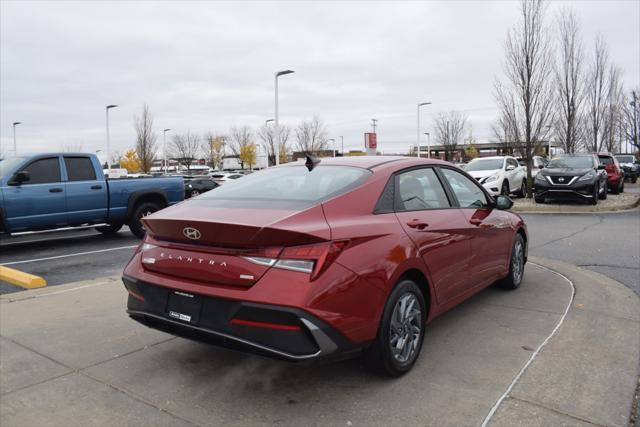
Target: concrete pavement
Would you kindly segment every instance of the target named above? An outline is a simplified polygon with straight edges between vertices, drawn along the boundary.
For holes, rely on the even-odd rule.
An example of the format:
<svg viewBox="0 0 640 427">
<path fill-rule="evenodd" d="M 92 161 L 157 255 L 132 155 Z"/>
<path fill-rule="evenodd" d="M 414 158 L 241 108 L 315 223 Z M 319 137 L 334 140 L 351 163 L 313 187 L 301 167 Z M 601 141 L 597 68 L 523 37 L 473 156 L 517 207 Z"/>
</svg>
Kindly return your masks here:
<svg viewBox="0 0 640 427">
<path fill-rule="evenodd" d="M 199 344 L 150 330 L 128 319 L 124 311 L 126 294 L 117 277 L 0 296 L 0 424 L 4 426 L 25 425 L 260 425 L 479 425 L 536 351 L 558 325 L 571 299 L 572 289 L 566 280 L 530 263 L 521 289 L 509 293 L 492 287 L 429 324 L 422 355 L 412 372 L 396 381 L 372 375 L 356 360 L 317 366 L 294 365 Z M 625 426 L 629 416 L 640 351 L 640 301 L 629 289 L 609 279 L 568 265 L 537 260 L 566 274 L 576 285 L 577 293 L 565 321 L 538 354 L 489 421 L 489 425 L 588 423 Z"/>
</svg>

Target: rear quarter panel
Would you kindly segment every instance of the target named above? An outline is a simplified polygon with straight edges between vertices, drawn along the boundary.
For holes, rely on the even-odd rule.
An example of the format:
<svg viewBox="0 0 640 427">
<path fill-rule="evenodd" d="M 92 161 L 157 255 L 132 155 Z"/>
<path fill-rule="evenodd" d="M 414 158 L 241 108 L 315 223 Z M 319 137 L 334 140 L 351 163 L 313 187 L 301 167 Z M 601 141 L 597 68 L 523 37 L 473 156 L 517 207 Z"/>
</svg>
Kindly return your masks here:
<svg viewBox="0 0 640 427">
<path fill-rule="evenodd" d="M 110 219 L 122 219 L 126 217 L 131 197 L 144 193 L 155 193 L 162 194 L 165 198 L 169 206 L 184 200 L 184 186 L 182 177 L 156 177 L 150 178 L 113 179 L 107 181 L 110 195 Z"/>
</svg>

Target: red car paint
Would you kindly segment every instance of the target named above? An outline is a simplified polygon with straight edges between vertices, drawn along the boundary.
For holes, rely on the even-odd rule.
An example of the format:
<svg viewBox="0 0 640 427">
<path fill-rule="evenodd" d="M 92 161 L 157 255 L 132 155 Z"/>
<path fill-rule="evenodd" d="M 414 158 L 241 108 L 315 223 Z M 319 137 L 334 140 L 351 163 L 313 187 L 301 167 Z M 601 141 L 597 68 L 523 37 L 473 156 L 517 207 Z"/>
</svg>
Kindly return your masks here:
<svg viewBox="0 0 640 427">
<path fill-rule="evenodd" d="M 609 153 L 597 153 L 601 163 L 604 164 L 607 175 L 607 180 L 608 188 L 614 190 L 618 189 L 624 180 L 624 172 L 615 156 Z"/>
<path fill-rule="evenodd" d="M 143 283 L 151 286 L 229 302 L 295 309 L 321 321 L 349 346 L 363 347 L 376 338 L 384 305 L 395 284 L 403 277 L 410 277 L 421 285 L 427 304 L 427 323 L 508 274 L 512 245 L 518 232 L 526 239 L 526 227 L 519 215 L 494 208 L 467 208 L 453 207 L 426 210 L 374 212 L 383 192 L 395 173 L 416 167 L 428 167 L 458 169 L 446 162 L 414 158 L 362 157 L 322 159 L 318 169 L 330 165 L 369 169 L 367 177 L 354 188 L 303 209 L 226 207 L 222 205 L 207 206 L 205 195 L 155 213 L 143 219 L 148 234 L 123 272 L 125 283 L 132 295 L 129 299 L 129 312 L 143 317 L 145 311 L 139 298 L 141 292 L 132 283 Z M 271 319 L 240 319 L 234 317 L 221 320 L 230 324 L 224 335 L 229 338 L 241 328 L 267 330 L 270 323 L 282 333 L 306 328 L 297 322 L 277 322 Z M 315 259 L 314 272 L 294 271 L 251 262 L 246 258 L 271 259 L 290 258 L 303 259 Z M 198 231 L 198 239 L 187 238 L 190 228 Z"/>
</svg>

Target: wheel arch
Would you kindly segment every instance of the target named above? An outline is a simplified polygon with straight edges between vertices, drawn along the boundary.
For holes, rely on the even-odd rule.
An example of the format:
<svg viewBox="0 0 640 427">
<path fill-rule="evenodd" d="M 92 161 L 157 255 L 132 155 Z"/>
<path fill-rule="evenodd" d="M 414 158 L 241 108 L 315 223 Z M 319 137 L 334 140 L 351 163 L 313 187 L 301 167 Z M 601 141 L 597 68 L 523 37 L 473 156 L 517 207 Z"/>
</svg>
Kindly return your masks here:
<svg viewBox="0 0 640 427">
<path fill-rule="evenodd" d="M 168 200 L 166 194 L 163 190 L 159 189 L 157 190 L 149 190 L 138 192 L 134 192 L 130 197 L 128 203 L 127 210 L 127 214 L 125 223 L 129 223 L 136 208 L 138 206 L 142 203 L 150 202 L 157 203 L 162 209 L 168 205 Z"/>
<path fill-rule="evenodd" d="M 420 270 L 416 268 L 410 268 L 401 273 L 396 283 L 402 280 L 407 279 L 412 281 L 417 284 L 418 287 L 422 292 L 427 312 L 426 314 L 426 318 L 429 319 L 429 314 L 433 311 L 431 310 L 434 299 L 432 294 L 432 290 L 428 280 L 424 273 Z"/>
</svg>

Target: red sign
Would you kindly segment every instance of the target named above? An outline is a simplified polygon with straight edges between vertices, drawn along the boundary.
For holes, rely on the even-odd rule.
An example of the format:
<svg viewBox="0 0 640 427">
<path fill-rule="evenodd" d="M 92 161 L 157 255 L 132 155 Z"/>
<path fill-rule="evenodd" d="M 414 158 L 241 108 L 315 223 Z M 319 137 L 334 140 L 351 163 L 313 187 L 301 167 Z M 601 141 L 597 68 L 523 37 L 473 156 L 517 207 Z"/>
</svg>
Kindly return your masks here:
<svg viewBox="0 0 640 427">
<path fill-rule="evenodd" d="M 365 147 L 373 150 L 377 149 L 377 134 L 375 133 L 365 133 Z"/>
</svg>

